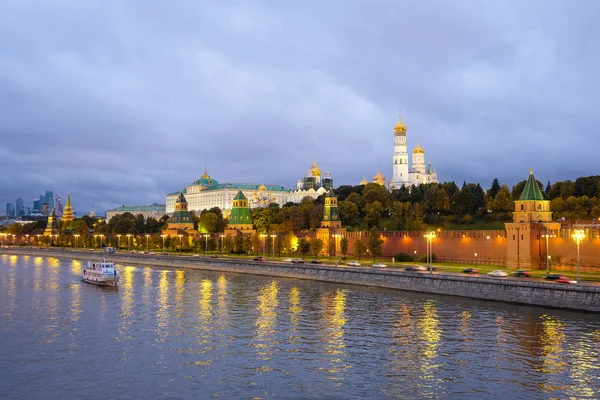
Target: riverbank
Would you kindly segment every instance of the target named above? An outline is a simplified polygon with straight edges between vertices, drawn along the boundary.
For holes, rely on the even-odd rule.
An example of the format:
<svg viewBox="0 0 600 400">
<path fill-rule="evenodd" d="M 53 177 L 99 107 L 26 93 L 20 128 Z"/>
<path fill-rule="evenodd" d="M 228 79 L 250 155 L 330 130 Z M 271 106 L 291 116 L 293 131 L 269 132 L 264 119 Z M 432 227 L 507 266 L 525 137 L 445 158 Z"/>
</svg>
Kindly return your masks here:
<svg viewBox="0 0 600 400">
<path fill-rule="evenodd" d="M 116 262 L 141 265 L 164 266 L 177 268 L 200 269 L 298 279 L 307 279 L 327 282 L 359 285 L 428 293 L 458 296 L 479 299 L 594 312 L 600 312 L 600 287 L 585 285 L 563 285 L 547 282 L 520 280 L 507 280 L 484 276 L 463 276 L 439 273 L 426 273 L 408 272 L 390 269 L 381 269 L 314 264 L 293 264 L 266 261 L 256 262 L 247 260 L 235 259 L 165 255 L 149 255 L 125 253 L 104 253 L 93 251 L 58 249 L 11 248 L 0 248 L 0 254 L 71 258 L 87 260 L 97 260 L 107 257 Z"/>
</svg>

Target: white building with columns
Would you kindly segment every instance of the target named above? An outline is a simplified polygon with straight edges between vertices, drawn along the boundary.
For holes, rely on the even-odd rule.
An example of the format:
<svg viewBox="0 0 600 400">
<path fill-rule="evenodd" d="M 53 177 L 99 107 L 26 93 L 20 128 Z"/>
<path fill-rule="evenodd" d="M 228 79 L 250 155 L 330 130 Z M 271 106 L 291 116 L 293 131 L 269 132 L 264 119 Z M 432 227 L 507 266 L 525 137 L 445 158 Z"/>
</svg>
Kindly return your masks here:
<svg viewBox="0 0 600 400">
<path fill-rule="evenodd" d="M 389 189 L 399 188 L 403 185 L 407 187 L 422 184 L 438 182 L 437 171 L 432 168 L 430 163 L 425 164 L 425 153 L 423 148 L 418 145 L 412 150 L 412 162 L 410 166 L 408 160 L 406 126 L 402 121 L 401 115 L 398 122 L 394 127 L 394 143 L 393 166 L 393 172 L 392 177 L 389 182 Z"/>
</svg>

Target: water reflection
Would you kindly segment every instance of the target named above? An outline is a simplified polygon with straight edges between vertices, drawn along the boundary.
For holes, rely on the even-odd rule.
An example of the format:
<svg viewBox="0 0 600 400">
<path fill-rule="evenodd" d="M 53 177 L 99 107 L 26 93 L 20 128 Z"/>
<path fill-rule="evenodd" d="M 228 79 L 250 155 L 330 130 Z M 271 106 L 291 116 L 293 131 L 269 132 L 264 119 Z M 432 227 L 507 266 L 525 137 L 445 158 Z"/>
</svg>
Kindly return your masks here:
<svg viewBox="0 0 600 400">
<path fill-rule="evenodd" d="M 160 337 L 165 337 L 168 335 L 169 315 L 169 282 L 168 277 L 169 271 L 165 270 L 160 271 L 160 276 L 158 288 L 158 307 L 156 315 L 157 323 L 157 332 Z"/>
<path fill-rule="evenodd" d="M 345 312 L 347 291 L 344 289 L 338 289 L 332 297 L 331 293 L 327 292 L 322 296 L 322 304 L 323 316 L 322 321 L 323 335 L 323 339 L 325 346 L 324 352 L 330 365 L 326 368 L 322 368 L 326 373 L 327 378 L 337 381 L 336 386 L 340 385 L 344 378 L 344 372 L 349 367 L 345 362 L 346 350 L 345 352 L 344 328 L 347 322 Z"/>
<path fill-rule="evenodd" d="M 264 372 L 271 371 L 272 367 L 266 361 L 270 361 L 273 355 L 273 347 L 276 343 L 274 338 L 277 313 L 278 301 L 277 297 L 278 293 L 277 281 L 272 281 L 271 283 L 263 286 L 259 289 L 258 300 L 258 308 L 259 314 L 255 324 L 256 328 L 255 342 L 254 346 L 256 350 L 257 359 L 266 363 L 257 367 L 257 371 Z"/>
<path fill-rule="evenodd" d="M 298 287 L 292 287 L 290 291 L 289 299 L 290 331 L 288 337 L 289 343 L 296 343 L 300 338 L 298 327 L 299 319 L 302 308 L 299 304 L 300 302 L 300 291 Z"/>
</svg>

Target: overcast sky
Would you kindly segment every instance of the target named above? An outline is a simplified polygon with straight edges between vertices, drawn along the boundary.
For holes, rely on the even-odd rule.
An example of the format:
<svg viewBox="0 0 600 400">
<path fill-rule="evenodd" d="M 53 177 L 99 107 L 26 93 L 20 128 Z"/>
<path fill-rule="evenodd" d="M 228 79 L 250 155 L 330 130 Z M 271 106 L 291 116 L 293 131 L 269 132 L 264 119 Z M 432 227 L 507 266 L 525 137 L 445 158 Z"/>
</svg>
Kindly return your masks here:
<svg viewBox="0 0 600 400">
<path fill-rule="evenodd" d="M 393 128 L 401 107 L 410 151 L 420 142 L 441 181 L 478 182 L 488 189 L 494 177 L 511 186 L 528 176 L 529 167 L 543 183 L 598 174 L 600 143 L 600 53 L 598 43 L 600 2 L 535 0 L 459 1 L 339 1 L 57 0 L 2 0 L 0 8 L 0 213 L 19 196 L 28 204 L 47 189 L 65 198 L 69 189 L 77 214 L 119 206 L 164 203 L 166 194 L 186 186 L 203 174 L 205 159 L 209 175 L 221 182 L 267 183 L 292 187 L 314 162 L 332 174 L 335 186 L 358 183 L 365 175 L 370 181 L 379 168 L 389 180 L 392 168 Z"/>
</svg>

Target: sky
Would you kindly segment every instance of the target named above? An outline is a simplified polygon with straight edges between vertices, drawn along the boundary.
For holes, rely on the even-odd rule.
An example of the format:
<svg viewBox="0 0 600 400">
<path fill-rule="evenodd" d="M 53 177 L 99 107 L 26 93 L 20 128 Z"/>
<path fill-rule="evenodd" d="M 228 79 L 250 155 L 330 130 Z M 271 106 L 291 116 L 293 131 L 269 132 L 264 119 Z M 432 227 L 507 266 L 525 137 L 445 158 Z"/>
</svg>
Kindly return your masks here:
<svg viewBox="0 0 600 400">
<path fill-rule="evenodd" d="M 97 213 L 119 206 L 164 203 L 166 194 L 184 187 L 207 171 L 216 181 L 275 184 L 292 188 L 316 159 L 320 169 L 330 171 L 335 185 L 356 185 L 365 177 L 370 180 L 379 171 L 391 178 L 394 131 L 400 108 L 406 128 L 409 152 L 419 143 L 442 181 L 479 182 L 485 190 L 496 177 L 509 187 L 527 178 L 531 167 L 540 182 L 553 182 L 598 174 L 597 154 L 600 150 L 600 54 L 598 50 L 600 2 L 537 0 L 468 1 L 332 0 L 283 1 L 7 0 L 0 2 L 0 213 L 19 196 L 28 205 L 48 189 L 64 198 L 69 190 L 76 213 L 87 214 L 93 205 Z"/>
</svg>

